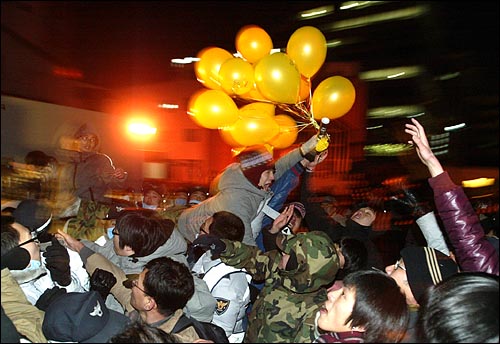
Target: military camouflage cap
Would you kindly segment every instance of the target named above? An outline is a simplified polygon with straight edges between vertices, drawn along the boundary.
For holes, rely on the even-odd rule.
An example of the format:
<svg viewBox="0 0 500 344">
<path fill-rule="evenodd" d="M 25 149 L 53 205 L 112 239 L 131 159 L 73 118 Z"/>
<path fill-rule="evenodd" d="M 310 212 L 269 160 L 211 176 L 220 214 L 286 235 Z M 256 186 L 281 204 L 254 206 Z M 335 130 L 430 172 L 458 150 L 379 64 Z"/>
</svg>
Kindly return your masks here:
<svg viewBox="0 0 500 344">
<path fill-rule="evenodd" d="M 315 291 L 328 284 L 332 283 L 339 268 L 339 260 L 333 243 L 326 233 L 318 231 L 306 232 L 288 236 L 284 238 L 281 246 L 284 253 L 296 256 L 298 265 L 296 269 L 288 271 L 281 271 L 280 274 L 284 277 L 283 284 L 284 287 L 296 293 L 306 293 Z"/>
</svg>

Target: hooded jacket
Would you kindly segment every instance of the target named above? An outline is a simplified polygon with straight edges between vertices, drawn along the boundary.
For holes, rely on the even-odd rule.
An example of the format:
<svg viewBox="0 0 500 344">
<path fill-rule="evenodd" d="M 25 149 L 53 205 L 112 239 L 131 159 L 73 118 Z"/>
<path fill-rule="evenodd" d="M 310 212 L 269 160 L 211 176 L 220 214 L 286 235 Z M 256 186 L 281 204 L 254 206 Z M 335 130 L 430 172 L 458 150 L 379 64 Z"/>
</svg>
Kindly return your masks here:
<svg viewBox="0 0 500 344">
<path fill-rule="evenodd" d="M 23 270 L 14 270 L 10 271 L 12 275 L 20 286 L 29 302 L 34 305 L 42 294 L 48 289 L 59 286 L 56 282 L 52 280 L 50 273 L 46 267 L 46 258 L 41 254 L 40 260 L 42 265 L 36 270 L 25 269 Z M 67 292 L 81 292 L 88 291 L 90 287 L 90 279 L 88 274 L 78 253 L 70 249 L 66 249 L 69 255 L 70 261 L 71 283 L 66 286 L 60 286 L 67 290 Z"/>
<path fill-rule="evenodd" d="M 188 266 L 188 262 L 185 253 L 187 248 L 187 244 L 180 234 L 174 229 L 171 235 L 167 241 L 150 255 L 143 257 L 138 257 L 134 259 L 130 257 L 118 256 L 114 250 L 113 244 L 113 240 L 109 240 L 102 246 L 90 241 L 82 240 L 85 248 L 81 250 L 80 255 L 85 263 L 90 256 L 103 257 L 116 266 L 126 274 L 138 274 L 142 272 L 146 263 L 153 259 L 164 256 L 169 257 Z M 195 292 L 188 302 L 185 308 L 186 314 L 195 318 L 200 321 L 206 321 L 210 322 L 213 318 L 213 310 L 216 305 L 216 301 L 205 282 L 194 275 Z M 94 254 L 99 252 L 99 256 Z"/>
<path fill-rule="evenodd" d="M 279 250 L 274 250 L 264 253 L 256 248 L 244 244 L 223 239 L 227 249 L 221 254 L 221 260 L 227 264 L 240 268 L 245 268 L 257 280 L 265 279 L 265 284 L 253 306 L 249 318 L 249 326 L 246 332 L 244 342 L 257 342 L 266 343 L 289 342 L 301 343 L 312 342 L 315 338 L 315 315 L 319 308 L 327 298 L 327 291 L 325 287 L 331 285 L 339 268 L 339 260 L 332 242 L 328 236 L 322 232 L 316 231 L 287 236 L 283 242 L 282 251 L 295 256 L 298 266 L 290 270 L 283 270 L 278 267 L 283 255 Z"/>
<path fill-rule="evenodd" d="M 228 211 L 240 217 L 245 226 L 245 234 L 243 240 L 244 244 L 255 246 L 255 238 L 252 232 L 252 222 L 258 215 L 261 211 L 264 205 L 274 194 L 270 191 L 265 191 L 256 187 L 244 176 L 239 163 L 232 163 L 221 173 L 218 185 L 218 193 L 197 205 L 182 212 L 178 220 L 177 228 L 186 239 L 191 242 L 195 240 L 196 236 L 199 232 L 200 227 L 207 218 L 219 211 Z M 284 172 L 293 166 L 302 159 L 299 149 L 297 148 L 288 153 L 276 161 L 275 168 L 276 168 L 275 179 L 281 178 Z"/>
<path fill-rule="evenodd" d="M 446 232 L 455 251 L 455 255 L 458 263 L 462 271 L 476 271 L 499 275 L 499 264 L 498 255 L 494 247 L 487 240 L 479 219 L 462 187 L 455 185 L 450 178 L 447 172 L 443 172 L 435 177 L 429 179 L 429 183 L 434 193 L 435 204 L 438 211 Z"/>
</svg>

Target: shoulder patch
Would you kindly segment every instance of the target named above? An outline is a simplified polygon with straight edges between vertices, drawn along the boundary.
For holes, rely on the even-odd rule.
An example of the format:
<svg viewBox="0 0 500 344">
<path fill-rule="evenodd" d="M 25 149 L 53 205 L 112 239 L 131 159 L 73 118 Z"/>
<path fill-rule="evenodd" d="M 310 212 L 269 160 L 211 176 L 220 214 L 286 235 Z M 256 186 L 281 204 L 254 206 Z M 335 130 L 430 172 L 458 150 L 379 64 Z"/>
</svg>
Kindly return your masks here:
<svg viewBox="0 0 500 344">
<path fill-rule="evenodd" d="M 216 308 L 216 313 L 217 315 L 221 315 L 225 313 L 227 310 L 229 306 L 230 302 L 229 300 L 221 298 L 216 298 L 217 305 Z"/>
</svg>

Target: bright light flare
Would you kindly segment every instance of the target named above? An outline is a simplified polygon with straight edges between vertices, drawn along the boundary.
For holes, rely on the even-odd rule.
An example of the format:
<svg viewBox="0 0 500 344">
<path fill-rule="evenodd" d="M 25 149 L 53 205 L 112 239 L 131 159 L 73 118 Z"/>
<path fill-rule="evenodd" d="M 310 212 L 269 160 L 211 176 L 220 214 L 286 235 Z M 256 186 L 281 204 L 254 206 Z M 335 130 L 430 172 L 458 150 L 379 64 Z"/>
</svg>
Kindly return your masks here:
<svg viewBox="0 0 500 344">
<path fill-rule="evenodd" d="M 155 135 L 157 131 L 157 129 L 153 124 L 146 120 L 142 120 L 134 119 L 129 122 L 127 126 L 127 131 L 130 137 L 134 139 L 145 140 L 143 139 L 148 139 Z"/>
</svg>

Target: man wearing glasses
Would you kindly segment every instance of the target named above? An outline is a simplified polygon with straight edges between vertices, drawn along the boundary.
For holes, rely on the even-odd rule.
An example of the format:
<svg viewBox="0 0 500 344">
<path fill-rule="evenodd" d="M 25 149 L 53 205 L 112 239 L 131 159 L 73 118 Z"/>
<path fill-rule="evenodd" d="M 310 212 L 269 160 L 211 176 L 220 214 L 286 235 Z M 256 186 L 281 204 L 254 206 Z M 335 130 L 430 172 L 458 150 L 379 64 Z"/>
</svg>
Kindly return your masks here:
<svg viewBox="0 0 500 344">
<path fill-rule="evenodd" d="M 458 267 L 454 260 L 441 252 L 430 247 L 406 247 L 400 252 L 401 256 L 395 263 L 385 267 L 386 273 L 396 281 L 405 296 L 410 312 L 410 319 L 406 336 L 403 342 L 415 342 L 415 337 L 414 329 L 417 320 L 419 305 L 419 300 L 427 288 L 438 283 L 447 277 L 453 275 L 459 271 Z"/>
<path fill-rule="evenodd" d="M 35 305 L 42 294 L 48 289 L 56 287 L 64 287 L 67 292 L 81 292 L 89 290 L 89 276 L 83 265 L 79 255 L 63 247 L 57 239 L 53 238 L 51 245 L 48 245 L 44 253 L 41 251 L 38 238 L 41 233 L 30 230 L 18 222 L 15 222 L 14 217 L 8 216 L 2 216 L 2 258 L 14 248 L 19 252 L 9 259 L 9 269 L 31 304 Z M 29 263 L 22 258 L 26 256 L 25 251 L 29 254 Z M 19 247 L 25 250 L 18 250 Z"/>
</svg>

